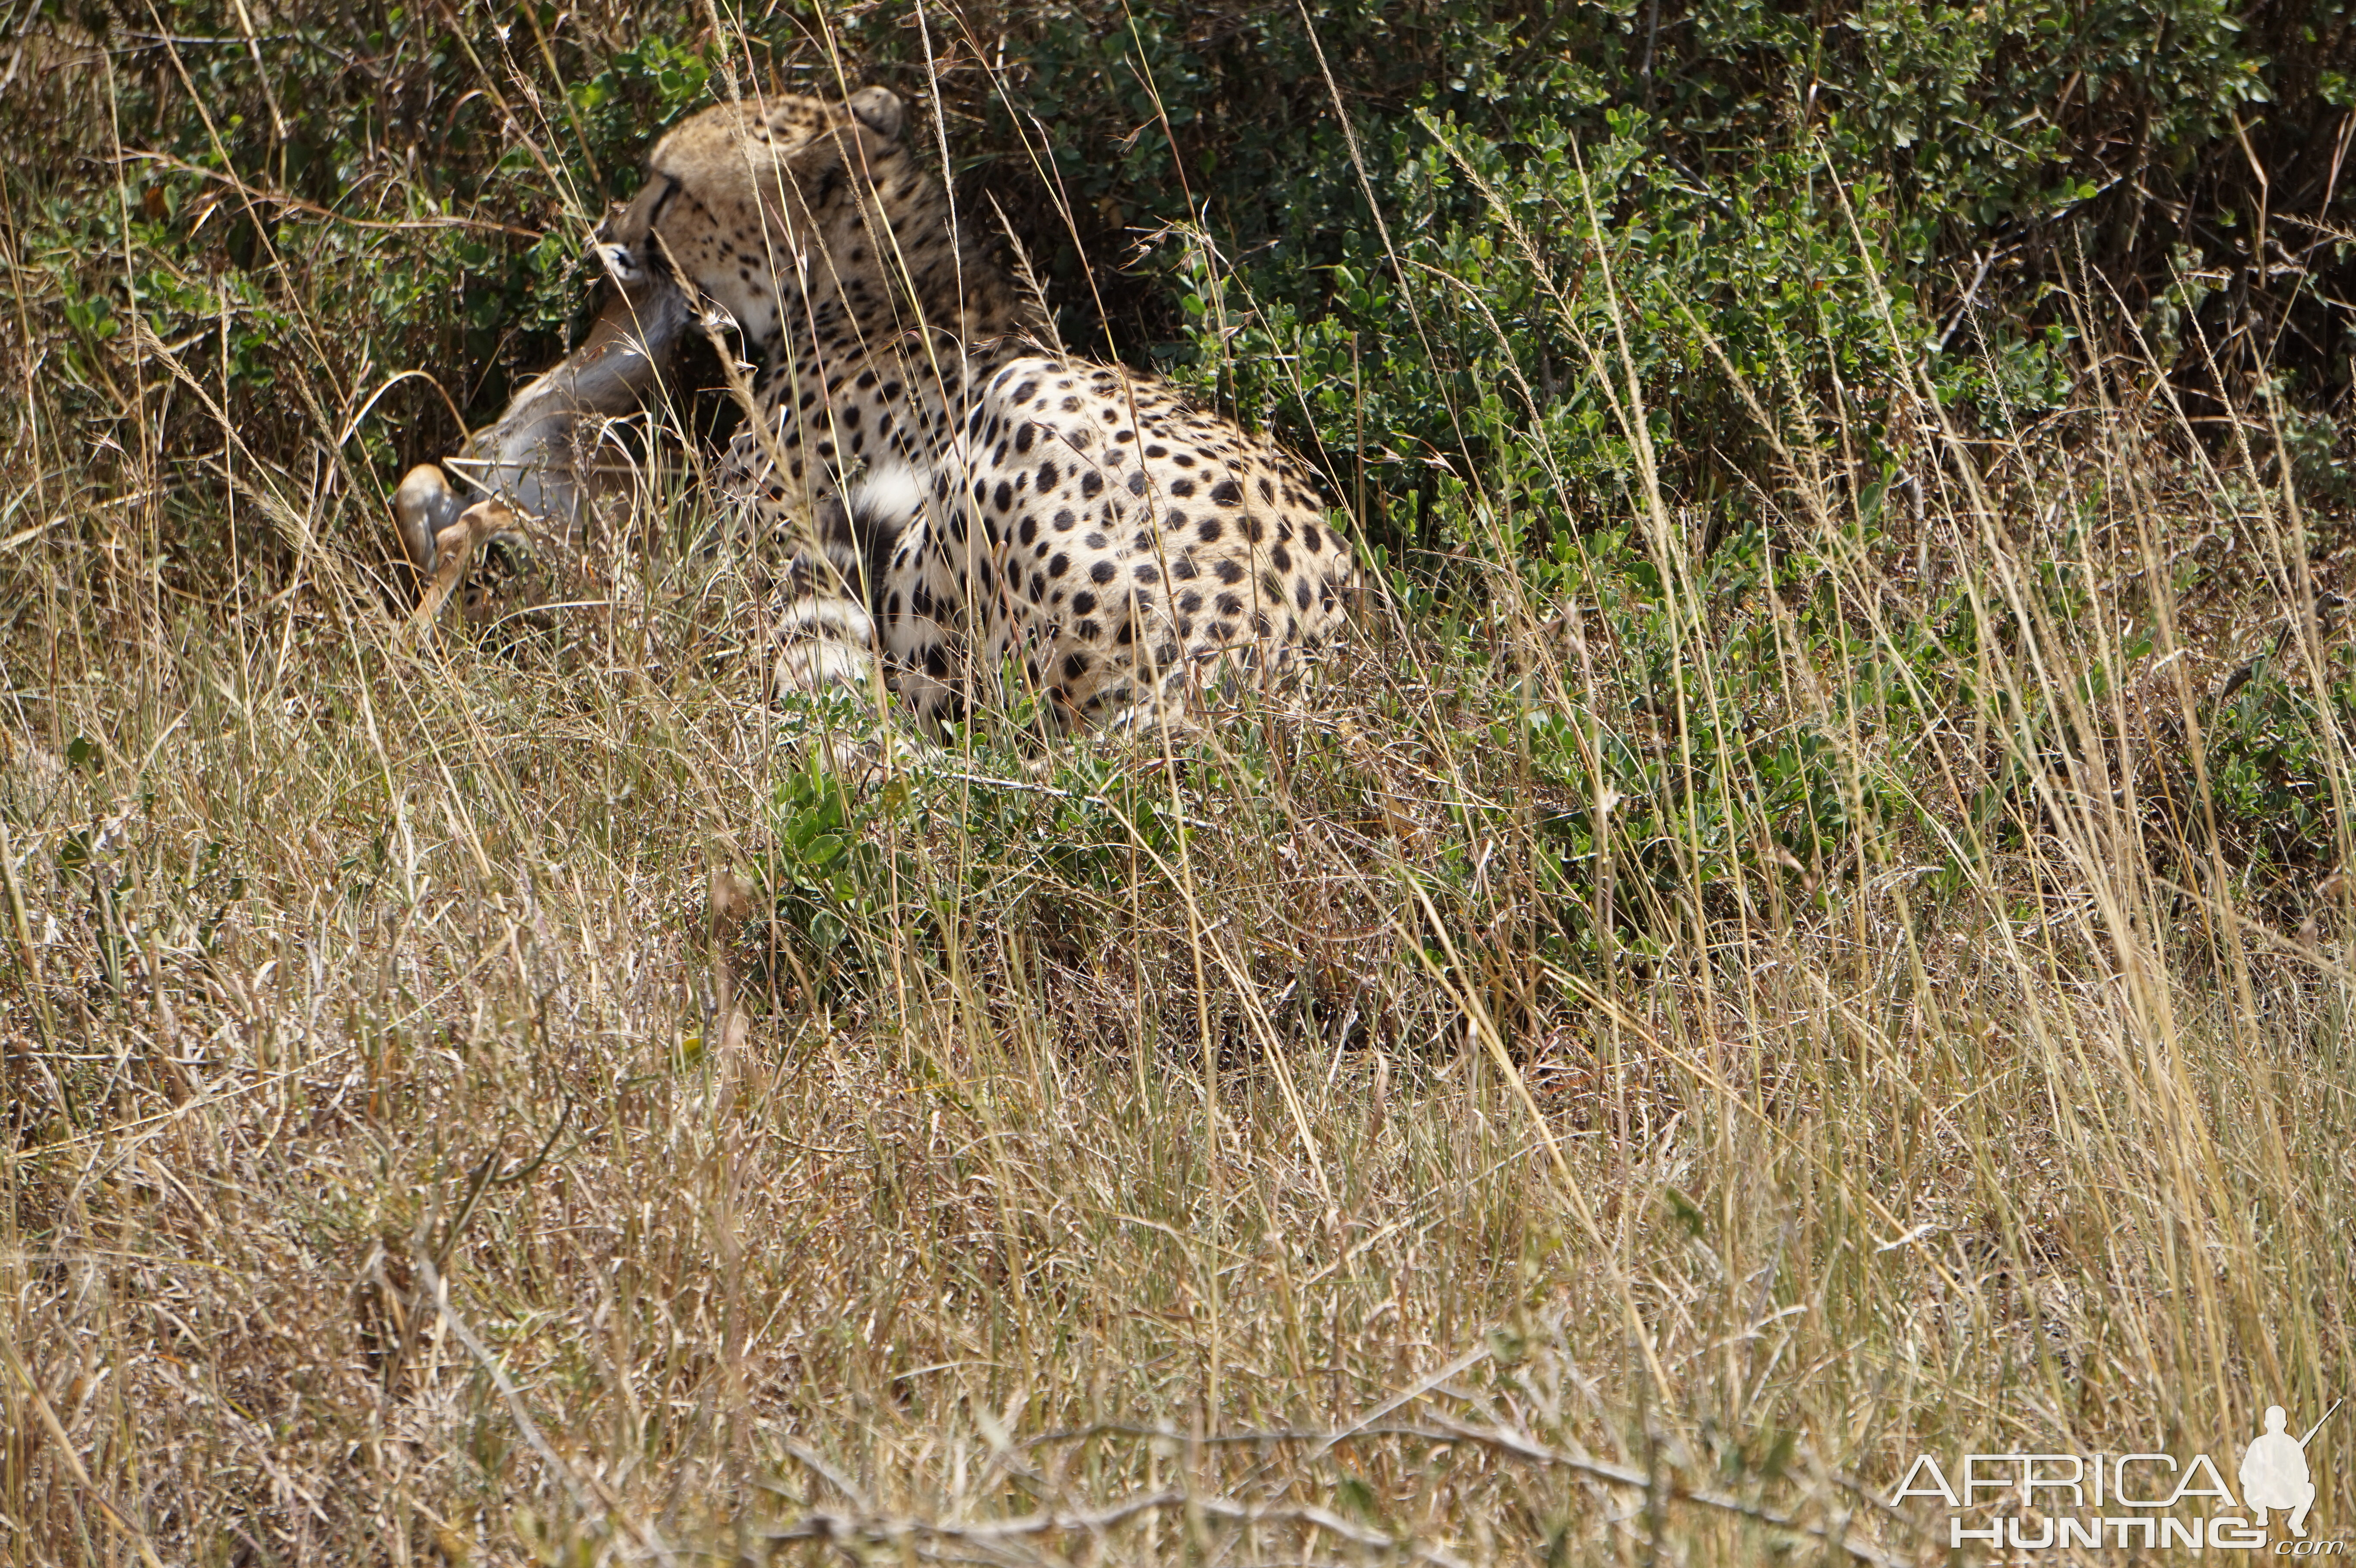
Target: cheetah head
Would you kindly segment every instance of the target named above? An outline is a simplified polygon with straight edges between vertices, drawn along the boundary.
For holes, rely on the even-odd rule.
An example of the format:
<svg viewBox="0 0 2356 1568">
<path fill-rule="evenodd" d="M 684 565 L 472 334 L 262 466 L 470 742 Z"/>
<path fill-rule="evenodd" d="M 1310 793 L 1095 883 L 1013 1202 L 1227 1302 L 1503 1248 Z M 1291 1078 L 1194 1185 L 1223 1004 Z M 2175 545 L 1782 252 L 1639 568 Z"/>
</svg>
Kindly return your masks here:
<svg viewBox="0 0 2356 1568">
<path fill-rule="evenodd" d="M 590 497 L 576 459 L 589 416 L 627 414 L 654 391 L 701 313 L 724 312 L 756 349 L 770 343 L 792 304 L 819 274 L 877 244 L 868 229 L 878 204 L 919 187 L 902 138 L 906 107 L 892 91 L 872 86 L 840 102 L 797 95 L 713 106 L 689 118 L 657 144 L 638 195 L 610 213 L 593 234 L 594 250 L 614 286 L 586 340 L 562 362 L 523 387 L 496 426 L 476 433 L 447 472 L 430 464 L 411 471 L 392 499 L 396 530 L 409 561 L 425 577 L 439 566 L 436 540 L 465 509 L 466 490 L 501 497 L 528 515 L 577 532 Z"/>
<path fill-rule="evenodd" d="M 626 290 L 642 287 L 650 274 L 669 269 L 739 325 L 752 345 L 767 345 L 794 300 L 812 286 L 840 286 L 853 257 L 871 253 L 871 226 L 880 200 L 914 187 L 910 155 L 902 141 L 906 105 L 889 89 L 870 86 L 839 103 L 805 96 L 781 96 L 714 106 L 690 118 L 662 138 L 649 157 L 648 180 L 633 200 L 609 216 L 595 238 L 607 273 Z"/>
</svg>

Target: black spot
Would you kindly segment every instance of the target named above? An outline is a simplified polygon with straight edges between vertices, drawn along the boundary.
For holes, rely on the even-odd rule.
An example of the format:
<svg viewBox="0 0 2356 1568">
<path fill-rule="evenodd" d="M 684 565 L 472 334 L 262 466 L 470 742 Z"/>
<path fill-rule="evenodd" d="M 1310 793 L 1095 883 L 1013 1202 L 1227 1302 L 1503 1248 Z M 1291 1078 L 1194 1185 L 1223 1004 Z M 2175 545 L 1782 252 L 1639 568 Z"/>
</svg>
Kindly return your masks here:
<svg viewBox="0 0 2356 1568">
<path fill-rule="evenodd" d="M 1198 613 L 1202 607 L 1203 598 L 1199 592 L 1189 590 L 1179 595 L 1177 602 L 1181 609 L 1187 613 Z"/>
<path fill-rule="evenodd" d="M 1103 634 L 1103 627 L 1094 619 L 1082 619 L 1075 628 L 1076 635 L 1084 641 L 1094 642 L 1100 640 Z"/>
<path fill-rule="evenodd" d="M 1054 525 L 1058 531 L 1068 532 L 1076 526 L 1077 520 L 1074 512 L 1067 507 L 1057 511 L 1053 519 Z"/>
<path fill-rule="evenodd" d="M 1070 559 L 1066 553 L 1059 552 L 1049 560 L 1047 567 L 1047 573 L 1050 578 L 1059 579 L 1063 577 L 1070 566 Z"/>
<path fill-rule="evenodd" d="M 1232 586 L 1241 581 L 1245 575 L 1244 568 L 1237 561 L 1231 559 L 1222 559 L 1214 566 L 1214 572 L 1221 583 Z"/>
<path fill-rule="evenodd" d="M 1182 498 L 1191 497 L 1194 494 L 1196 487 L 1194 481 L 1187 478 L 1179 478 L 1171 482 L 1168 487 L 1172 496 Z"/>
<path fill-rule="evenodd" d="M 1059 474 L 1054 463 L 1043 463 L 1038 472 L 1036 483 L 1038 489 L 1043 493 L 1052 490 L 1058 482 Z"/>
<path fill-rule="evenodd" d="M 1312 598 L 1312 592 L 1308 580 L 1304 578 L 1297 581 L 1294 596 L 1296 603 L 1301 611 L 1305 612 L 1310 608 Z"/>
<path fill-rule="evenodd" d="M 1303 547 L 1313 555 L 1323 550 L 1323 540 L 1320 531 L 1314 524 L 1304 523 L 1301 529 L 1301 537 Z"/>
<path fill-rule="evenodd" d="M 943 645 L 937 643 L 927 644 L 924 653 L 923 664 L 926 673 L 937 679 L 945 679 L 948 672 L 947 656 Z"/>
<path fill-rule="evenodd" d="M 1157 443 L 1148 445 L 1144 450 L 1144 455 L 1149 459 L 1157 460 L 1169 456 L 1169 449 L 1165 446 Z"/>
<path fill-rule="evenodd" d="M 857 430 L 861 420 L 861 408 L 856 403 L 845 406 L 840 415 L 841 424 L 847 430 Z"/>
<path fill-rule="evenodd" d="M 1269 559 L 1279 572 L 1289 572 L 1291 569 L 1291 555 L 1283 543 L 1279 542 L 1272 548 Z"/>
<path fill-rule="evenodd" d="M 1205 544 L 1216 543 L 1221 537 L 1223 530 L 1220 521 L 1215 517 L 1205 517 L 1197 526 L 1197 537 Z"/>
<path fill-rule="evenodd" d="M 1130 474 L 1128 482 L 1128 488 L 1132 495 L 1141 496 L 1144 495 L 1146 488 L 1146 479 L 1141 468 Z"/>
<path fill-rule="evenodd" d="M 1081 482 L 1081 495 L 1087 498 L 1093 498 L 1104 489 L 1104 480 L 1100 473 L 1091 470 L 1084 474 Z"/>
<path fill-rule="evenodd" d="M 1091 581 L 1100 585 L 1109 582 L 1118 575 L 1118 569 L 1113 561 L 1099 560 L 1090 569 L 1089 574 Z"/>
<path fill-rule="evenodd" d="M 1082 541 L 1084 548 L 1093 550 L 1100 550 L 1108 549 L 1109 545 L 1108 537 L 1100 531 L 1094 531 L 1085 536 Z"/>
<path fill-rule="evenodd" d="M 1222 592 L 1214 600 L 1214 607 L 1220 615 L 1236 616 L 1242 614 L 1243 604 L 1239 596 L 1232 592 Z"/>
<path fill-rule="evenodd" d="M 1012 486 L 1008 483 L 1001 480 L 997 487 L 994 497 L 994 504 L 999 510 L 1003 511 L 1011 509 L 1013 497 Z"/>
<path fill-rule="evenodd" d="M 1010 400 L 1017 404 L 1027 402 L 1035 395 L 1038 389 L 1038 381 L 1034 379 L 1023 382 L 1012 393 Z"/>
<path fill-rule="evenodd" d="M 1097 600 L 1095 593 L 1085 591 L 1073 594 L 1071 607 L 1075 613 L 1086 615 L 1092 613 L 1096 607 Z"/>
<path fill-rule="evenodd" d="M 1191 551 L 1182 551 L 1172 563 L 1171 571 L 1173 576 L 1182 581 L 1189 581 L 1198 576 L 1199 570 Z"/>
<path fill-rule="evenodd" d="M 1263 501 L 1272 501 L 1275 497 L 1275 487 L 1269 478 L 1264 475 L 1258 481 L 1258 487 Z"/>
<path fill-rule="evenodd" d="M 1022 519 L 1019 531 L 1019 541 L 1025 546 L 1033 544 L 1037 540 L 1038 526 L 1036 517 L 1033 514 L 1025 513 Z"/>
<path fill-rule="evenodd" d="M 1160 573 L 1158 569 L 1151 561 L 1139 563 L 1133 570 L 1133 575 L 1136 581 L 1141 583 L 1151 584 L 1160 581 Z"/>
<path fill-rule="evenodd" d="M 1086 654 L 1075 652 L 1066 656 L 1062 667 L 1066 680 L 1076 680 L 1087 672 L 1090 661 Z"/>
<path fill-rule="evenodd" d="M 1210 499 L 1219 506 L 1236 506 L 1243 500 L 1243 495 L 1240 486 L 1232 479 L 1224 479 L 1215 485 L 1209 494 Z"/>
<path fill-rule="evenodd" d="M 1259 543 L 1264 537 L 1265 529 L 1262 520 L 1257 516 L 1248 514 L 1245 518 L 1245 531 L 1249 541 L 1254 544 Z"/>
<path fill-rule="evenodd" d="M 1034 432 L 1037 427 L 1026 421 L 1017 432 L 1014 439 L 1013 449 L 1017 453 L 1027 453 L 1033 443 Z"/>
<path fill-rule="evenodd" d="M 1164 525 L 1167 529 L 1174 533 L 1183 531 L 1188 525 L 1189 519 L 1185 512 L 1178 508 L 1172 508 L 1165 517 Z"/>
</svg>

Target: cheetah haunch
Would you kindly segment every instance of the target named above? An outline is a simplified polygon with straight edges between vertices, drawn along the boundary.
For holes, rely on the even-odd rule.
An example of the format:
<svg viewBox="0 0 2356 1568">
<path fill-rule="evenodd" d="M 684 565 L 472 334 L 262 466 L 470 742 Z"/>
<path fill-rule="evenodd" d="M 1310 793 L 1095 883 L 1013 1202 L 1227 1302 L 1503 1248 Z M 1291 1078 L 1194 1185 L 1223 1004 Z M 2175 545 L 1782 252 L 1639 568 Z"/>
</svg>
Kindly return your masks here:
<svg viewBox="0 0 2356 1568">
<path fill-rule="evenodd" d="M 721 492 L 738 531 L 785 568 L 776 615 L 780 683 L 803 689 L 867 677 L 880 656 L 888 685 L 927 720 L 1018 696 L 1000 682 L 1022 681 L 1056 729 L 1169 709 L 1232 667 L 1282 670 L 1335 630 L 1355 569 L 1301 465 L 1269 442 L 1190 405 L 1157 379 L 1040 350 L 1012 286 L 974 240 L 954 232 L 948 197 L 904 145 L 902 100 L 873 87 L 839 104 L 797 96 L 714 107 L 688 119 L 656 144 L 641 192 L 600 227 L 598 248 L 615 287 L 584 345 L 527 387 L 453 466 L 495 500 L 469 509 L 438 466 L 412 469 L 394 499 L 406 555 L 444 595 L 502 522 L 497 502 L 545 522 L 544 534 L 578 547 L 590 503 L 574 453 L 588 416 L 626 413 L 652 392 L 700 320 L 734 319 L 753 413 L 719 465 Z"/>
</svg>

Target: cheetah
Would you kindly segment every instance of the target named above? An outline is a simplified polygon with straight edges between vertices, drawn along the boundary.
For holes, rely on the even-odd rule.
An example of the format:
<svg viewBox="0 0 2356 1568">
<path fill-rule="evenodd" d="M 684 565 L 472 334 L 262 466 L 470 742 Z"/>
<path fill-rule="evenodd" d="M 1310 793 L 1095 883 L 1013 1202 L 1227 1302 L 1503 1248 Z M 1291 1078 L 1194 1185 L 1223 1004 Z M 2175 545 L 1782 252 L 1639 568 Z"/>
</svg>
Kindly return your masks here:
<svg viewBox="0 0 2356 1568">
<path fill-rule="evenodd" d="M 928 724 L 1026 696 L 1055 732 L 1185 709 L 1230 670 L 1284 671 L 1336 633 L 1357 579 L 1349 543 L 1333 526 L 1304 466 L 1269 440 L 1196 407 L 1160 379 L 1043 347 L 1023 300 L 903 141 L 906 106 L 889 90 L 871 86 L 839 102 L 798 96 L 717 105 L 686 119 L 654 146 L 644 187 L 600 226 L 595 243 L 613 287 L 584 346 L 519 391 L 504 416 L 450 465 L 492 499 L 468 507 L 440 465 L 412 469 L 394 496 L 401 544 L 436 605 L 495 540 L 532 528 L 577 546 L 594 503 L 584 416 L 627 413 L 648 398 L 691 333 L 715 321 L 734 327 L 733 384 L 752 412 L 717 466 L 724 512 L 737 535 L 776 561 L 775 680 L 810 691 L 875 677 Z"/>
</svg>

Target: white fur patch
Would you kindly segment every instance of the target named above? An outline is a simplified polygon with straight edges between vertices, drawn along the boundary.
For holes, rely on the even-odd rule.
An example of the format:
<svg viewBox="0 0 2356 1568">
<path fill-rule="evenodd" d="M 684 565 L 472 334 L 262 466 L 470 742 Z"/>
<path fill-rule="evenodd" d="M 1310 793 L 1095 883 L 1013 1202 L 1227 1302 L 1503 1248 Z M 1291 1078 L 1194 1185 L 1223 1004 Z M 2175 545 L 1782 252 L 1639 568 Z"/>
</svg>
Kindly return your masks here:
<svg viewBox="0 0 2356 1568">
<path fill-rule="evenodd" d="M 894 536 L 920 515 L 928 498 L 929 487 L 926 475 L 904 462 L 894 460 L 873 464 L 844 496 L 852 517 L 872 521 L 879 533 Z"/>
<path fill-rule="evenodd" d="M 834 686 L 863 688 L 873 677 L 875 664 L 866 649 L 827 639 L 789 645 L 779 656 L 776 667 L 776 681 L 779 688 L 816 694 Z"/>
<path fill-rule="evenodd" d="M 848 644 L 863 652 L 873 645 L 875 634 L 872 618 L 855 602 L 833 593 L 817 593 L 795 601 L 782 610 L 776 624 L 776 635 L 783 642 L 808 640 Z"/>
<path fill-rule="evenodd" d="M 779 688 L 815 694 L 834 687 L 863 688 L 873 677 L 875 627 L 867 612 L 854 601 L 837 594 L 821 592 L 798 599 L 782 609 L 773 631 L 779 648 L 775 675 Z"/>
</svg>

